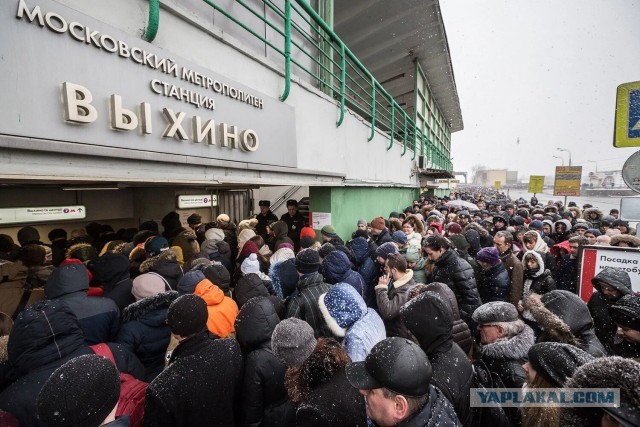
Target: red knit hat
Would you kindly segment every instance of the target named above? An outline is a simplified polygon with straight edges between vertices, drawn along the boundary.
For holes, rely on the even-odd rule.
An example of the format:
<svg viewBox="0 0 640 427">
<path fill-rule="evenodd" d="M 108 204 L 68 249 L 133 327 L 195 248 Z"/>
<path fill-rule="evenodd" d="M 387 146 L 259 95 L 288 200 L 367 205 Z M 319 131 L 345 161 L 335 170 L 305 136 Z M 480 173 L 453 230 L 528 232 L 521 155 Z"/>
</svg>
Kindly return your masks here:
<svg viewBox="0 0 640 427">
<path fill-rule="evenodd" d="M 316 234 L 312 227 L 303 227 L 300 232 L 300 239 L 301 239 L 306 236 L 308 236 L 314 239 L 316 238 Z"/>
</svg>

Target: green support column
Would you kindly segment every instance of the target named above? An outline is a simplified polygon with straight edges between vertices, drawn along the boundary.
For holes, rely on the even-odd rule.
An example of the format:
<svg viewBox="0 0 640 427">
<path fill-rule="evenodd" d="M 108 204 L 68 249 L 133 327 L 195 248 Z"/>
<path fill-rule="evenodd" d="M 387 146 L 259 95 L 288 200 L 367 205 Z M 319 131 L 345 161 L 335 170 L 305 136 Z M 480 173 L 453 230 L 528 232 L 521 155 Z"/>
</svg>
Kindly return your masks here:
<svg viewBox="0 0 640 427">
<path fill-rule="evenodd" d="M 387 219 L 390 212 L 395 211 L 400 212 L 412 204 L 412 201 L 418 198 L 420 188 L 392 188 L 370 187 L 309 187 L 310 212 L 325 213 L 331 213 L 331 222 L 337 233 L 345 242 L 351 238 L 351 233 L 357 229 L 357 221 L 362 218 L 369 222 L 378 215 Z M 320 229 L 316 229 L 316 233 L 320 241 Z"/>
</svg>

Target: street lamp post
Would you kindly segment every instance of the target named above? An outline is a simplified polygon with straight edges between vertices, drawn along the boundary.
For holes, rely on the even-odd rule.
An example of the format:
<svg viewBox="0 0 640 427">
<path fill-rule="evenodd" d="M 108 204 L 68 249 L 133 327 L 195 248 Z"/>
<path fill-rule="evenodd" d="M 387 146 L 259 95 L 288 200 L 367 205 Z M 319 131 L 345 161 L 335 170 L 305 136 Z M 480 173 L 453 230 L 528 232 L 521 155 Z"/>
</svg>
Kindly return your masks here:
<svg viewBox="0 0 640 427">
<path fill-rule="evenodd" d="M 558 156 L 551 156 L 554 158 L 561 160 L 561 165 L 564 166 L 564 159 L 562 157 Z"/>
</svg>

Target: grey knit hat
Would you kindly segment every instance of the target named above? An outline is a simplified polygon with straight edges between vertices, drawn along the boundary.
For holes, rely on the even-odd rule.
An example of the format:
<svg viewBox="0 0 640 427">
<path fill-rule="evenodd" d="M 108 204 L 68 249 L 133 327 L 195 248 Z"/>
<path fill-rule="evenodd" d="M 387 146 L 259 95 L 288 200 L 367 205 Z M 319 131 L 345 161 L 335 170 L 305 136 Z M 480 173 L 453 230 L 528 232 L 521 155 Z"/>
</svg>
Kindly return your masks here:
<svg viewBox="0 0 640 427">
<path fill-rule="evenodd" d="M 472 318 L 477 324 L 484 325 L 505 322 L 513 322 L 518 320 L 518 313 L 516 307 L 511 303 L 500 301 L 494 301 L 482 305 L 475 310 L 472 316 Z"/>
<path fill-rule="evenodd" d="M 362 225 L 367 226 L 367 221 L 364 219 L 359 219 L 357 222 L 358 227 L 360 225 Z"/>
<path fill-rule="evenodd" d="M 312 353 L 316 345 L 316 341 L 312 327 L 306 322 L 297 318 L 289 318 L 280 322 L 275 328 L 272 335 L 272 348 L 277 358 L 288 367 L 301 365 Z"/>
<path fill-rule="evenodd" d="M 304 274 L 318 272 L 320 265 L 320 256 L 318 252 L 309 248 L 301 251 L 296 255 L 295 262 L 296 267 L 299 272 Z"/>
</svg>

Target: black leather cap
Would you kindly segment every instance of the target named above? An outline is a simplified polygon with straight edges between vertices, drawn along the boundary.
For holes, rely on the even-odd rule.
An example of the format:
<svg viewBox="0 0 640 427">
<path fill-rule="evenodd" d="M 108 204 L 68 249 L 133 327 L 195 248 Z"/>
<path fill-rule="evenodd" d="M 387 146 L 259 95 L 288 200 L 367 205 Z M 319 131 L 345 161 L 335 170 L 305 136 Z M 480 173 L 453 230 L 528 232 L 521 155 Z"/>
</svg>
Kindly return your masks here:
<svg viewBox="0 0 640 427">
<path fill-rule="evenodd" d="M 410 397 L 420 397 L 428 393 L 433 371 L 426 354 L 418 345 L 407 339 L 398 337 L 391 337 L 380 342 L 373 347 L 370 353 L 363 362 L 357 362 L 347 365 L 346 370 L 347 378 L 352 386 L 360 390 L 370 390 L 380 388 L 385 388 L 398 394 Z"/>
</svg>

